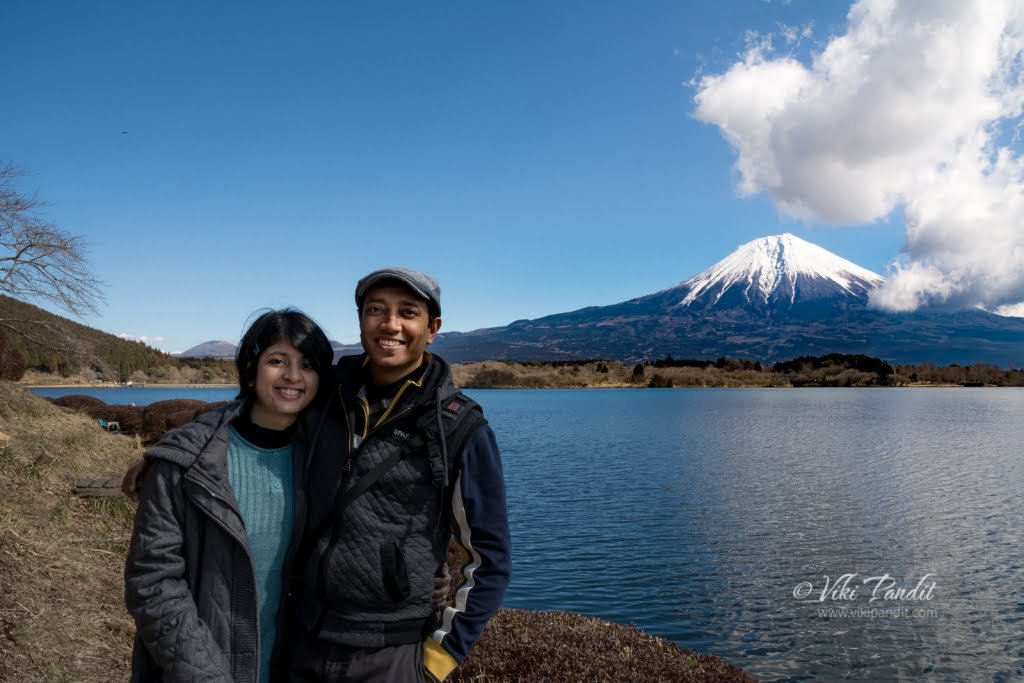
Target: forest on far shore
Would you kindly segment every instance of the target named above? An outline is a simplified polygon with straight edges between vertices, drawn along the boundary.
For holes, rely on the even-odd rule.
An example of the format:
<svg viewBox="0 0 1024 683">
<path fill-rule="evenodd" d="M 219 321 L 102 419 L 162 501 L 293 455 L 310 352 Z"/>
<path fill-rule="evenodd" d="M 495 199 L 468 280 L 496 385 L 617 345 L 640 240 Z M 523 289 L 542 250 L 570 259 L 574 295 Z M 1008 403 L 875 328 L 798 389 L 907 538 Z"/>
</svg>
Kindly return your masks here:
<svg viewBox="0 0 1024 683">
<path fill-rule="evenodd" d="M 770 365 L 751 360 L 720 358 L 714 360 L 666 358 L 634 364 L 624 364 L 619 361 L 599 359 L 534 362 L 491 361 L 460 364 L 453 367 L 456 382 L 460 387 L 473 388 L 624 387 L 808 387 L 819 386 L 842 387 L 887 386 L 1024 386 L 1024 369 L 1014 368 L 1003 369 L 987 364 L 937 366 L 931 363 L 912 365 L 893 365 L 881 359 L 867 356 L 835 353 L 819 356 L 804 356 Z"/>
<path fill-rule="evenodd" d="M 665 358 L 633 364 L 625 364 L 617 360 L 594 359 L 520 362 L 512 361 L 489 361 L 452 364 L 456 384 L 465 388 L 684 387 L 846 387 L 967 386 L 1024 387 L 1024 369 L 1004 368 L 986 364 L 937 366 L 933 363 L 894 365 L 880 359 L 862 355 L 828 354 L 823 356 L 805 356 L 772 364 L 763 364 L 754 360 L 721 358 L 710 360 Z M 233 361 L 209 359 L 177 359 L 166 357 L 169 362 L 132 371 L 122 380 L 115 374 L 111 379 L 87 366 L 67 375 L 30 369 L 19 379 L 26 384 L 85 385 L 98 383 L 169 384 L 237 384 L 237 375 Z"/>
</svg>

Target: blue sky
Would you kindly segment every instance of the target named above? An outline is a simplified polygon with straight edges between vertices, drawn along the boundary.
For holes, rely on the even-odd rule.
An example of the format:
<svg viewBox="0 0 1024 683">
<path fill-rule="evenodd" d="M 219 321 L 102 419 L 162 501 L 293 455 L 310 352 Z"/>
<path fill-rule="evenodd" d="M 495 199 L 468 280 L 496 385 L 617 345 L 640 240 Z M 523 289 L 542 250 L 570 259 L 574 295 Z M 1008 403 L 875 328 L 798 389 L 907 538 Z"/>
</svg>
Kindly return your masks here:
<svg viewBox="0 0 1024 683">
<path fill-rule="evenodd" d="M 641 296 L 686 280 L 753 238 L 789 231 L 883 275 L 903 248 L 907 278 L 944 263 L 918 256 L 905 235 L 902 202 L 870 214 L 833 217 L 815 196 L 793 203 L 793 193 L 812 191 L 736 166 L 751 151 L 742 141 L 758 132 L 731 128 L 739 111 L 756 110 L 721 93 L 742 64 L 811 67 L 833 39 L 850 31 L 849 4 L 808 0 L 705 2 L 217 2 L 14 2 L 7 3 L 0 31 L 0 61 L 7 66 L 0 120 L 0 157 L 32 172 L 20 185 L 49 203 L 44 214 L 67 232 L 87 236 L 92 269 L 107 285 L 101 314 L 83 321 L 106 331 L 147 338 L 156 347 L 175 352 L 210 339 L 237 340 L 249 316 L 260 307 L 298 305 L 316 318 L 334 339 L 353 343 L 358 337 L 352 290 L 358 277 L 379 266 L 406 265 L 428 271 L 442 282 L 445 330 L 468 330 Z M 905 184 L 883 190 L 917 207 Z M 1012 286 L 992 306 L 1024 300 Z M 709 102 L 698 117 L 698 92 Z"/>
</svg>

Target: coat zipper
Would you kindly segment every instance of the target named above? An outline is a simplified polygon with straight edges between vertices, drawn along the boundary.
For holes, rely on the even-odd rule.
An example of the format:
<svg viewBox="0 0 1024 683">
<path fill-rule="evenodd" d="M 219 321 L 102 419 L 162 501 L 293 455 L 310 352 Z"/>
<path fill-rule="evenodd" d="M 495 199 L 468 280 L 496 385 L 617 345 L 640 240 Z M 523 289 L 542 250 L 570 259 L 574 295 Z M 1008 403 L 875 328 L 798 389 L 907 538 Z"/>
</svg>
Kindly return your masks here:
<svg viewBox="0 0 1024 683">
<path fill-rule="evenodd" d="M 241 538 L 220 519 L 211 513 L 192 496 L 189 496 L 199 509 L 203 509 L 211 520 L 240 545 L 248 561 L 252 576 L 252 583 L 256 600 L 255 610 L 256 614 L 255 625 L 255 634 L 256 638 L 254 655 L 255 659 L 256 680 L 260 680 L 259 672 L 260 664 L 260 620 L 257 589 L 255 575 L 255 565 L 248 544 L 247 538 Z M 241 518 L 240 514 L 226 499 L 214 492 L 202 482 L 194 479 L 187 480 L 200 487 L 212 498 L 218 501 Z M 244 529 L 244 520 L 242 522 Z"/>
<path fill-rule="evenodd" d="M 351 470 L 352 451 L 351 446 L 351 423 L 342 391 L 341 383 L 339 382 L 337 388 L 337 393 L 340 410 L 345 419 L 345 460 L 342 467 L 342 476 L 331 503 L 333 517 L 333 507 L 336 503 L 337 497 L 341 495 L 348 480 L 348 476 Z M 316 589 L 313 593 L 320 595 L 326 602 L 326 577 L 329 560 L 337 543 L 334 523 L 328 527 L 329 541 L 319 562 Z M 318 637 L 328 608 L 321 606 L 322 611 L 317 620 L 315 628 Z M 324 420 L 329 419 L 328 412 L 330 407 L 329 403 L 325 408 Z M 318 430 L 316 442 L 318 442 L 321 430 Z M 314 449 L 320 445 L 314 442 Z M 311 547 L 315 549 L 315 545 Z"/>
<path fill-rule="evenodd" d="M 338 496 L 343 495 L 347 487 L 351 473 L 354 456 L 352 448 L 352 424 L 342 392 L 340 383 L 338 389 L 338 397 L 342 415 L 344 415 L 346 429 L 345 440 L 345 460 L 342 470 L 342 478 L 332 503 L 336 503 Z M 329 559 L 333 554 L 338 543 L 340 534 L 335 530 L 339 528 L 337 524 L 339 520 L 335 520 L 335 524 L 331 524 L 329 542 L 320 561 L 318 575 L 318 592 L 326 601 L 326 582 Z M 407 414 L 412 410 L 412 406 L 407 406 L 401 411 L 391 416 L 383 423 L 376 425 L 372 430 L 368 430 L 366 438 L 363 443 L 367 440 L 382 427 L 396 419 Z M 323 617 L 326 613 L 326 608 L 318 621 L 317 629 L 318 633 L 323 622 Z"/>
</svg>

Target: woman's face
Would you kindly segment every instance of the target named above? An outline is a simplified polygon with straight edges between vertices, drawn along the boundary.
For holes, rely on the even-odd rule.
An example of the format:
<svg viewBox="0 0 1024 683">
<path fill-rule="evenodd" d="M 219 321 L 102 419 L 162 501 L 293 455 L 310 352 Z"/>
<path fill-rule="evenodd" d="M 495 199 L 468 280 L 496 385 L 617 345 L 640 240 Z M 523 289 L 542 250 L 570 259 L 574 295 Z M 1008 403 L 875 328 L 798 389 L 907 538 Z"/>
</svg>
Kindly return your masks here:
<svg viewBox="0 0 1024 683">
<path fill-rule="evenodd" d="M 294 423 L 299 413 L 310 404 L 315 397 L 319 386 L 319 375 L 302 353 L 287 341 L 281 340 L 262 351 L 257 362 L 256 378 L 252 384 L 255 395 L 251 416 L 252 422 L 262 427 L 279 430 L 286 428 Z"/>
</svg>

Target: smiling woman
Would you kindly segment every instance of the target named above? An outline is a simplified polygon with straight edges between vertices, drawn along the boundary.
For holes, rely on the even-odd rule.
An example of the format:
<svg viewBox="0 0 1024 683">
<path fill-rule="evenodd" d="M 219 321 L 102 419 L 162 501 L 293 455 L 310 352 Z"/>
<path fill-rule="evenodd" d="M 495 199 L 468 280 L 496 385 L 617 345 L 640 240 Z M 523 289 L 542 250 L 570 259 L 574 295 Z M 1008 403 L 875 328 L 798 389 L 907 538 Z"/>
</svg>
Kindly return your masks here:
<svg viewBox="0 0 1024 683">
<path fill-rule="evenodd" d="M 263 315 L 253 323 L 240 342 L 236 357 L 236 363 L 241 389 L 240 398 L 254 396 L 251 408 L 251 419 L 254 424 L 268 429 L 283 430 L 291 426 L 301 411 L 318 396 L 320 368 L 329 368 L 334 354 L 325 335 L 308 317 L 296 311 L 272 312 Z"/>
<path fill-rule="evenodd" d="M 237 401 L 169 433 L 144 456 L 150 467 L 144 478 L 125 574 L 127 606 L 138 625 L 131 680 L 189 681 L 197 678 L 254 682 L 271 680 L 286 565 L 293 540 L 295 503 L 302 484 L 298 455 L 292 445 L 298 415 L 321 395 L 321 373 L 329 371 L 334 355 L 325 333 L 304 313 L 290 309 L 263 313 L 245 332 L 236 356 L 240 389 Z"/>
<path fill-rule="evenodd" d="M 283 340 L 271 346 L 262 354 L 255 385 L 257 399 L 254 403 L 251 418 L 254 423 L 272 429 L 286 429 L 294 422 L 298 413 L 313 400 L 319 384 L 319 376 L 300 351 Z"/>
</svg>

